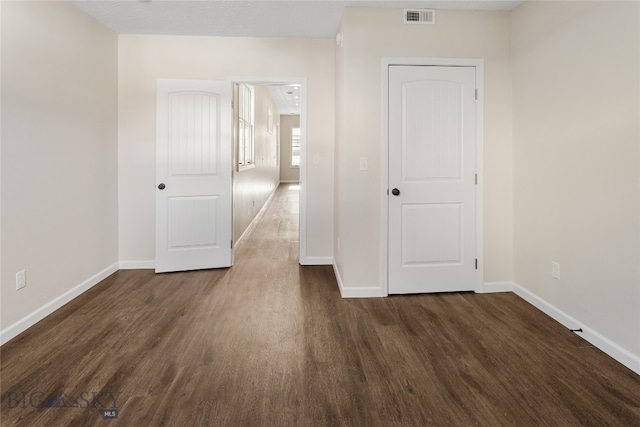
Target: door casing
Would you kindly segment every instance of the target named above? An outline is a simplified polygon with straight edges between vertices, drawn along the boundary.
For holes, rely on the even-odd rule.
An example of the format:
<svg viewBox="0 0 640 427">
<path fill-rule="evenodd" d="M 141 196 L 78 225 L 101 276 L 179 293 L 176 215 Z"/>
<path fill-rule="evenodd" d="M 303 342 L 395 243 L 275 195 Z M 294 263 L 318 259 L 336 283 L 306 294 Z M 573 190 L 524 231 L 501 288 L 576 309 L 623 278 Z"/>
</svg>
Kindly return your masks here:
<svg viewBox="0 0 640 427">
<path fill-rule="evenodd" d="M 380 286 L 381 294 L 387 297 L 389 285 L 388 265 L 389 249 L 388 228 L 389 208 L 388 199 L 389 165 L 388 161 L 389 139 L 389 67 L 394 65 L 407 66 L 423 66 L 476 67 L 476 86 L 478 93 L 478 100 L 476 108 L 476 168 L 478 175 L 478 183 L 476 187 L 476 219 L 475 223 L 476 235 L 476 252 L 478 263 L 475 288 L 475 292 L 483 292 L 483 176 L 483 123 L 484 63 L 483 59 L 447 58 L 387 57 L 382 60 L 382 140 L 381 155 L 382 163 L 381 184 L 380 239 L 380 275 L 381 281 Z"/>
</svg>

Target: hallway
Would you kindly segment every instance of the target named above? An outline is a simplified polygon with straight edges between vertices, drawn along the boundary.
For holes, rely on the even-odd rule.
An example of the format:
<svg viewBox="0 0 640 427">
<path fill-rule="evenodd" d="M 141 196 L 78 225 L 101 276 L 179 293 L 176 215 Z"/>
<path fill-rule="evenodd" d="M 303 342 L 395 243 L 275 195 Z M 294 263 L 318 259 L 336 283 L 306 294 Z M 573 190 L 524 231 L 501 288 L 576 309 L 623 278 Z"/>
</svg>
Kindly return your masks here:
<svg viewBox="0 0 640 427">
<path fill-rule="evenodd" d="M 640 420 L 640 378 L 514 295 L 460 293 L 365 299 L 342 299 L 331 266 L 298 266 L 298 190 L 288 184 L 280 186 L 256 228 L 237 249 L 233 268 L 157 275 L 149 270 L 121 270 L 1 348 L 2 426 L 76 426 L 105 425 L 99 411 L 113 401 L 119 416 L 108 425 L 151 426 L 264 426 L 520 425 L 636 425 Z M 92 393 L 102 393 L 102 401 L 85 400 Z"/>
</svg>

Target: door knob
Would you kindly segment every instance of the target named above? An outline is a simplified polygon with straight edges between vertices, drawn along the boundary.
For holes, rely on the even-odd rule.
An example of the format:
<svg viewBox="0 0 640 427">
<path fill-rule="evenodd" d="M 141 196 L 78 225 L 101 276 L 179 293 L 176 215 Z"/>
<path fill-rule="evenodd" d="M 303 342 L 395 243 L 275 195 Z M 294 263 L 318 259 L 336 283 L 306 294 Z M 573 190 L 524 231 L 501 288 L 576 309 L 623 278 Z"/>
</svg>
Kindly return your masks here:
<svg viewBox="0 0 640 427">
<path fill-rule="evenodd" d="M 166 187 L 164 183 L 160 183 L 158 186 L 159 191 L 160 190 L 164 190 Z"/>
<path fill-rule="evenodd" d="M 396 196 L 400 195 L 400 191 L 396 188 L 392 189 L 392 193 L 395 197 Z"/>
</svg>

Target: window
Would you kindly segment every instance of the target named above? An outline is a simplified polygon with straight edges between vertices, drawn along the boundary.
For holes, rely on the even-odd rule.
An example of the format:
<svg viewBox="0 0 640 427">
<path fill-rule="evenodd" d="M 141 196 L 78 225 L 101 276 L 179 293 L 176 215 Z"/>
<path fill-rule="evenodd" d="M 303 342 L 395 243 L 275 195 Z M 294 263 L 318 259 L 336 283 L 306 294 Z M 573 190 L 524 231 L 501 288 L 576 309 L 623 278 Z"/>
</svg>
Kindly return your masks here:
<svg viewBox="0 0 640 427">
<path fill-rule="evenodd" d="M 292 128 L 291 133 L 292 134 L 291 141 L 291 167 L 300 167 L 300 128 Z"/>
<path fill-rule="evenodd" d="M 254 87 L 242 83 L 239 87 L 239 97 L 238 113 L 239 117 L 238 140 L 238 170 L 248 169 L 254 166 L 254 134 L 255 102 Z"/>
</svg>

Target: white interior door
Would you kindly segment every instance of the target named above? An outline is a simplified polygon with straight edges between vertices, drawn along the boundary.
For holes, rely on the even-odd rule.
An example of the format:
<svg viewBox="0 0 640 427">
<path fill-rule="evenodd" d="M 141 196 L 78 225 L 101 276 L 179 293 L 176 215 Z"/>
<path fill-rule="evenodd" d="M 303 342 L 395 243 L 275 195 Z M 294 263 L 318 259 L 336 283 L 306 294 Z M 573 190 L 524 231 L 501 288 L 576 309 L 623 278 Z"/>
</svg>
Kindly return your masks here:
<svg viewBox="0 0 640 427">
<path fill-rule="evenodd" d="M 416 66 L 389 66 L 389 207 L 388 290 L 390 294 L 419 293 L 474 290 L 476 286 L 476 155 L 476 132 L 475 67 Z"/>
<path fill-rule="evenodd" d="M 230 82 L 195 80 L 158 79 L 157 88 L 156 228 L 156 272 L 178 271 L 225 267 L 232 265 L 232 180 L 232 88 Z"/>
</svg>

